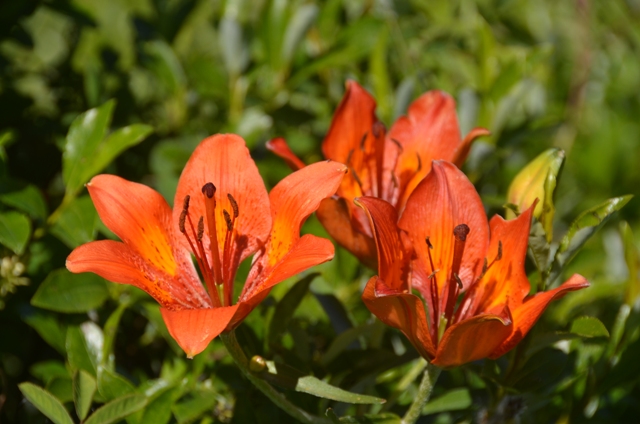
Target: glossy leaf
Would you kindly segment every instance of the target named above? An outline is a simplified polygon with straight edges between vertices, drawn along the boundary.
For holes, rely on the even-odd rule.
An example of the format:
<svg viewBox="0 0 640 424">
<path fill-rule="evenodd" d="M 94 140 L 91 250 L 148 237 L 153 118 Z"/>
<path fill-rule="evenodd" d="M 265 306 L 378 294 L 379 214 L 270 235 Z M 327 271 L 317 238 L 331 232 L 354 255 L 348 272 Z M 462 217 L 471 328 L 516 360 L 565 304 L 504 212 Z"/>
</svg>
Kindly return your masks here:
<svg viewBox="0 0 640 424">
<path fill-rule="evenodd" d="M 98 215 L 89 196 L 83 196 L 75 200 L 62 210 L 55 223 L 51 228 L 51 233 L 60 239 L 70 248 L 74 248 L 80 245 L 94 240 L 95 238 L 98 226 Z"/>
<path fill-rule="evenodd" d="M 308 292 L 309 286 L 314 279 L 320 274 L 314 273 L 305 277 L 299 281 L 285 294 L 276 307 L 269 325 L 269 343 L 275 343 L 278 337 L 282 335 L 286 331 L 292 316 L 300 303 L 304 297 Z"/>
<path fill-rule="evenodd" d="M 47 277 L 41 284 L 31 300 L 31 305 L 58 312 L 69 313 L 82 313 L 100 307 L 109 296 L 105 281 L 100 277 L 92 273 L 73 274 L 65 269 L 59 269 L 50 273 Z"/>
<path fill-rule="evenodd" d="M 18 386 L 23 394 L 33 405 L 55 424 L 74 424 L 68 413 L 60 401 L 47 391 L 31 383 L 23 383 Z"/>
<path fill-rule="evenodd" d="M 295 390 L 301 392 L 309 394 L 326 399 L 330 399 L 336 401 L 354 404 L 381 404 L 385 403 L 385 400 L 377 397 L 359 394 L 347 391 L 331 385 L 313 376 L 305 376 L 299 378 L 296 385 Z"/>
<path fill-rule="evenodd" d="M 68 327 L 66 339 L 66 351 L 69 364 L 73 370 L 83 370 L 89 373 L 93 376 L 97 376 L 97 362 L 91 353 L 82 330 L 77 326 Z"/>
<path fill-rule="evenodd" d="M 449 411 L 455 411 L 465 409 L 471 406 L 472 400 L 468 388 L 461 388 L 449 391 L 442 395 L 430 400 L 423 408 L 422 413 L 424 415 L 432 414 Z"/>
<path fill-rule="evenodd" d="M 147 403 L 147 399 L 146 396 L 139 394 L 130 394 L 113 400 L 95 411 L 83 424 L 109 424 L 114 423 L 132 414 L 145 407 Z"/>
<path fill-rule="evenodd" d="M 605 326 L 598 318 L 594 317 L 584 316 L 576 319 L 572 322 L 571 329 L 571 333 L 579 335 L 586 338 L 603 337 L 609 337 L 609 333 Z"/>
<path fill-rule="evenodd" d="M 68 195 L 74 196 L 88 180 L 84 179 L 87 169 L 91 168 L 96 156 L 99 144 L 105 136 L 109 126 L 115 104 L 115 100 L 110 100 L 97 108 L 91 109 L 79 115 L 72 123 L 67 136 L 63 154 L 63 177 Z"/>
<path fill-rule="evenodd" d="M 95 378 L 83 370 L 79 370 L 75 375 L 73 381 L 73 395 L 76 413 L 81 420 L 85 419 L 90 409 L 97 386 Z"/>
<path fill-rule="evenodd" d="M 0 244 L 14 251 L 16 254 L 21 255 L 24 251 L 26 245 L 31 235 L 31 222 L 26 216 L 21 213 L 14 211 L 7 211 L 9 212 L 0 213 Z"/>
<path fill-rule="evenodd" d="M 606 223 L 613 213 L 619 210 L 631 200 L 632 195 L 628 195 L 610 199 L 595 207 L 581 213 L 572 223 L 562 240 L 554 258 L 548 281 L 553 282 L 559 275 L 561 271 L 573 258 L 588 239 L 600 228 Z"/>
</svg>

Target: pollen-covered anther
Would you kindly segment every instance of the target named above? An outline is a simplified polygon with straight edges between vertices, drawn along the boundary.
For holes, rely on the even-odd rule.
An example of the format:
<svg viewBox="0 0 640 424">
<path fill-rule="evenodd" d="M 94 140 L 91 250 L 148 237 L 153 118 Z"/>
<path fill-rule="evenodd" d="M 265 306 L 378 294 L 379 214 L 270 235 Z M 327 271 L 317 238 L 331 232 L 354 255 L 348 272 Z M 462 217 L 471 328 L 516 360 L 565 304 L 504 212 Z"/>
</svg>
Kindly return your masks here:
<svg viewBox="0 0 640 424">
<path fill-rule="evenodd" d="M 376 121 L 372 126 L 372 132 L 375 138 L 378 138 L 385 134 L 386 129 L 384 124 L 380 121 Z"/>
<path fill-rule="evenodd" d="M 368 132 L 365 132 L 362 137 L 360 143 L 360 147 L 361 151 L 365 152 L 365 143 L 368 136 Z"/>
<path fill-rule="evenodd" d="M 187 210 L 185 209 L 183 209 L 180 215 L 179 222 L 179 228 L 180 232 L 186 235 L 185 224 L 185 222 L 187 214 Z"/>
<path fill-rule="evenodd" d="M 453 232 L 456 239 L 463 242 L 466 241 L 466 238 L 470 231 L 470 228 L 465 224 L 460 224 L 455 227 Z M 501 251 L 501 246 L 500 248 L 500 253 Z"/>
<path fill-rule="evenodd" d="M 230 233 L 233 229 L 233 225 L 230 214 L 226 211 L 228 210 L 223 210 L 223 215 L 226 223 L 227 229 Z"/>
<path fill-rule="evenodd" d="M 190 195 L 186 195 L 183 201 L 183 212 L 184 212 L 188 211 L 190 203 Z"/>
<path fill-rule="evenodd" d="M 237 218 L 239 215 L 239 208 L 237 203 L 233 196 L 229 193 L 228 192 L 227 196 L 232 208 L 234 218 Z"/>
<path fill-rule="evenodd" d="M 454 273 L 453 275 L 458 285 L 458 289 L 462 290 L 461 289 L 463 288 L 463 284 L 461 279 L 457 273 Z"/>
<path fill-rule="evenodd" d="M 197 238 L 198 242 L 201 242 L 203 237 L 204 231 L 204 219 L 202 215 L 199 219 L 197 227 Z"/>
</svg>

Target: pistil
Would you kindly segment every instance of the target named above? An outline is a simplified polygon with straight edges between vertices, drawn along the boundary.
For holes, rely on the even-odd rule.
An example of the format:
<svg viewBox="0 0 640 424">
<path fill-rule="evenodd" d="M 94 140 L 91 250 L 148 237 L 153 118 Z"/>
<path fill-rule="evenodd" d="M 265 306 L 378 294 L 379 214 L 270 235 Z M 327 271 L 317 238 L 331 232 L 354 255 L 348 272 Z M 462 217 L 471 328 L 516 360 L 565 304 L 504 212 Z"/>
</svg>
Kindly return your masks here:
<svg viewBox="0 0 640 424">
<path fill-rule="evenodd" d="M 223 283 L 222 268 L 220 259 L 217 232 L 215 210 L 216 206 L 216 202 L 215 198 L 216 188 L 210 181 L 201 188 L 205 198 L 206 215 L 210 241 L 210 249 L 212 253 L 215 283 L 219 285 Z"/>
</svg>

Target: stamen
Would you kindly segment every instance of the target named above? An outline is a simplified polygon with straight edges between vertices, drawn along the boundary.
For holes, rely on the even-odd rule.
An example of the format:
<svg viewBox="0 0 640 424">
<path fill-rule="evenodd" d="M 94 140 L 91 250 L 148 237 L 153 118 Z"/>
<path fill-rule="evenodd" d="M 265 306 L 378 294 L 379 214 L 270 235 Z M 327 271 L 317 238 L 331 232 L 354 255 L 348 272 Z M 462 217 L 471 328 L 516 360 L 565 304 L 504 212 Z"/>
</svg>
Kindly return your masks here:
<svg viewBox="0 0 640 424">
<path fill-rule="evenodd" d="M 190 195 L 186 195 L 183 201 L 183 211 L 188 211 L 190 202 Z"/>
<path fill-rule="evenodd" d="M 353 156 L 354 150 L 355 149 L 351 149 L 348 154 L 345 165 L 346 163 L 347 167 L 350 167 L 351 165 L 351 161 Z"/>
<path fill-rule="evenodd" d="M 374 137 L 377 138 L 384 134 L 385 128 L 384 124 L 379 121 L 375 121 L 372 127 L 372 132 Z"/>
<path fill-rule="evenodd" d="M 402 153 L 403 151 L 403 147 L 400 142 L 396 139 L 395 138 L 391 138 L 391 141 L 396 145 L 399 150 L 399 153 Z"/>
<path fill-rule="evenodd" d="M 181 233 L 186 235 L 185 225 L 185 221 L 187 214 L 187 210 L 185 209 L 182 210 L 179 220 L 179 229 Z"/>
<path fill-rule="evenodd" d="M 428 278 L 430 281 L 430 289 L 431 301 L 434 311 L 434 316 L 432 329 L 431 329 L 435 340 L 438 333 L 439 319 L 439 290 L 437 282 L 436 273 L 440 270 L 436 270 L 434 265 L 432 256 L 431 251 L 433 248 L 433 246 L 428 235 L 425 240 L 428 247 L 428 256 L 430 265 L 432 272 Z"/>
<path fill-rule="evenodd" d="M 496 257 L 493 262 L 495 262 L 501 260 L 502 256 L 502 251 L 503 253 L 502 246 L 503 248 L 502 243 L 500 240 L 498 243 L 498 253 Z"/>
<path fill-rule="evenodd" d="M 238 205 L 236 201 L 233 196 L 229 193 L 228 192 L 227 196 L 232 208 L 233 212 L 234 218 L 237 218 L 239 215 L 239 210 Z"/>
<path fill-rule="evenodd" d="M 418 159 L 418 164 L 416 172 L 417 172 L 421 171 L 422 167 L 422 163 L 421 156 L 417 153 L 416 152 L 417 161 Z"/>
<path fill-rule="evenodd" d="M 367 138 L 368 134 L 368 132 L 365 132 L 361 139 L 360 144 L 360 149 L 361 151 L 365 151 L 365 142 Z"/>
<path fill-rule="evenodd" d="M 350 169 L 350 170 L 354 179 L 360 188 L 363 193 L 364 193 L 363 186 L 362 182 L 353 168 Z"/>
<path fill-rule="evenodd" d="M 206 195 L 208 199 L 212 199 L 215 194 L 216 190 L 216 188 L 213 183 L 210 182 L 205 184 L 202 188 L 202 193 Z"/>
<path fill-rule="evenodd" d="M 463 284 L 458 274 L 457 273 L 453 273 L 454 277 L 458 285 L 458 289 L 461 290 L 463 288 Z"/>
</svg>

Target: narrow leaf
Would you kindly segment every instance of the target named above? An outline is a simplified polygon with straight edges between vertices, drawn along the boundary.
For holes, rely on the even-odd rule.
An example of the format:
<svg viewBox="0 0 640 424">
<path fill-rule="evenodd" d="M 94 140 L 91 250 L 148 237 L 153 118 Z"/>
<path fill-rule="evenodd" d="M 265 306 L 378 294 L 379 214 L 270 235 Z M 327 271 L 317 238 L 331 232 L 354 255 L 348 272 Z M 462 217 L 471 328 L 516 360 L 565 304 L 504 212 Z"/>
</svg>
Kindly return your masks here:
<svg viewBox="0 0 640 424">
<path fill-rule="evenodd" d="M 331 385 L 313 376 L 306 376 L 299 378 L 295 390 L 297 391 L 313 395 L 319 397 L 347 403 L 358 404 L 382 404 L 387 401 L 384 399 L 350 392 Z"/>
<path fill-rule="evenodd" d="M 63 179 L 65 183 L 67 195 L 74 196 L 87 181 L 83 181 L 84 170 L 88 167 L 91 167 L 95 159 L 96 152 L 99 144 L 105 136 L 110 123 L 115 104 L 115 100 L 111 100 L 97 108 L 91 109 L 81 114 L 72 122 L 67 136 L 63 154 Z"/>
<path fill-rule="evenodd" d="M 424 407 L 422 411 L 423 415 L 432 414 L 448 411 L 455 411 L 465 409 L 472 405 L 472 400 L 468 390 L 469 389 L 464 388 L 460 388 L 449 391 L 440 396 L 429 401 Z"/>
<path fill-rule="evenodd" d="M 0 213 L 0 244 L 1 244 L 14 251 L 18 256 L 22 254 L 31 234 L 31 222 L 26 216 L 21 213 L 14 211 L 8 211 L 10 212 Z"/>
<path fill-rule="evenodd" d="M 100 307 L 109 296 L 105 281 L 100 277 L 94 274 L 89 273 L 75 274 L 71 273 L 65 269 L 59 269 L 50 273 L 40 286 L 31 300 L 31 305 L 58 312 L 69 313 L 82 313 Z"/>
<path fill-rule="evenodd" d="M 68 413 L 60 401 L 44 389 L 31 383 L 26 382 L 19 385 L 19 388 L 25 397 L 40 411 L 55 424 L 74 424 Z"/>
<path fill-rule="evenodd" d="M 76 412 L 81 421 L 85 419 L 90 408 L 97 386 L 95 378 L 88 373 L 80 369 L 75 375 L 73 381 L 73 395 Z"/>
<path fill-rule="evenodd" d="M 609 337 L 609 333 L 605 326 L 598 318 L 586 316 L 577 318 L 573 322 L 571 328 L 571 333 L 579 335 L 586 338 L 603 337 Z"/>
<path fill-rule="evenodd" d="M 636 247 L 634 235 L 629 224 L 624 220 L 620 225 L 620 231 L 624 247 L 624 255 L 629 275 L 629 278 L 627 282 L 626 301 L 628 305 L 632 306 L 640 293 L 640 253 Z"/>
<path fill-rule="evenodd" d="M 314 279 L 320 274 L 314 273 L 303 278 L 299 281 L 285 294 L 276 307 L 269 326 L 269 335 L 268 340 L 270 344 L 276 343 L 278 337 L 282 335 L 286 330 L 293 315 L 298 306 L 308 291 L 309 286 Z"/>
<path fill-rule="evenodd" d="M 116 422 L 141 409 L 147 404 L 147 399 L 144 395 L 138 394 L 132 394 L 120 397 L 106 404 L 97 410 L 86 420 L 84 424 L 110 424 Z"/>
</svg>

